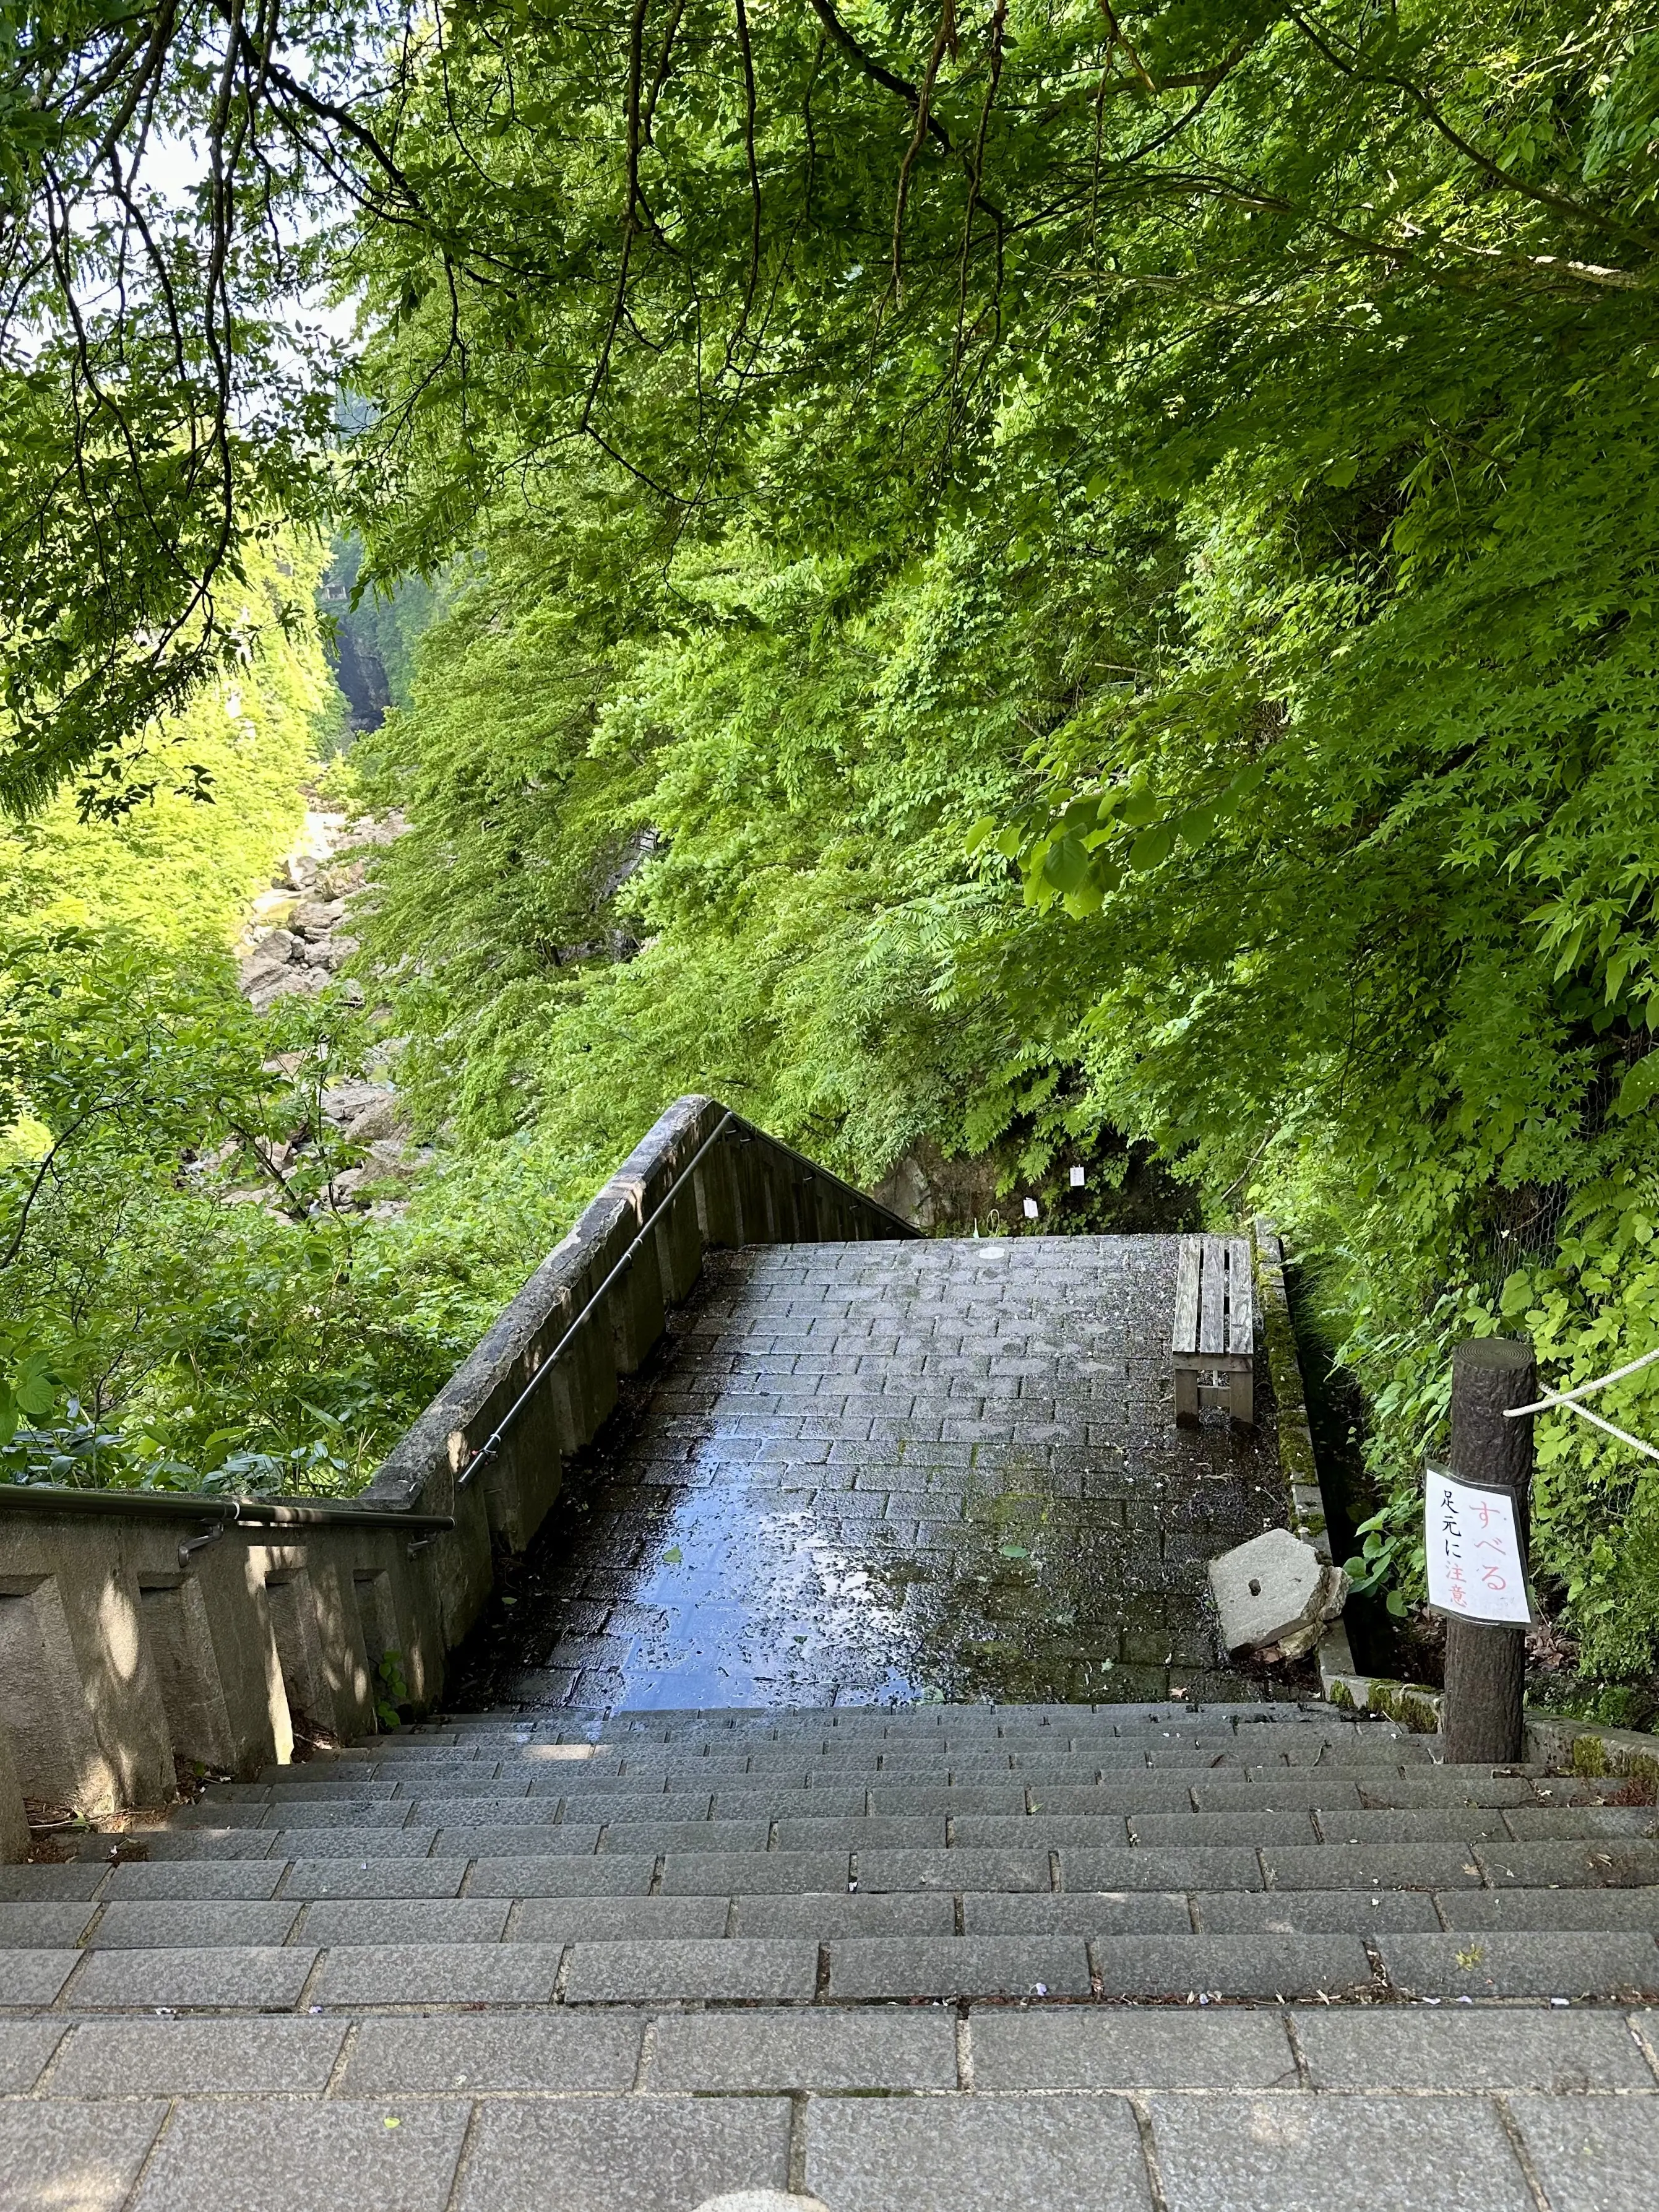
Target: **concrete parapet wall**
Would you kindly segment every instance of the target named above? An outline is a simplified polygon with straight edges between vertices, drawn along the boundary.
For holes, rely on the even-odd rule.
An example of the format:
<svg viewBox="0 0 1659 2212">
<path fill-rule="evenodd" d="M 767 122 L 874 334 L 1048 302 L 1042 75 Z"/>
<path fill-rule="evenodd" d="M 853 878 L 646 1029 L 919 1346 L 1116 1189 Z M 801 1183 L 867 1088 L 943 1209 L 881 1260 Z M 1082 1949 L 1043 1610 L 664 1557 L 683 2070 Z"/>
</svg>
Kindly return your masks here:
<svg viewBox="0 0 1659 2212">
<path fill-rule="evenodd" d="M 21 1798 L 96 1816 L 173 1796 L 177 1762 L 243 1775 L 291 1757 L 296 1725 L 342 1740 L 373 1732 L 380 1697 L 422 1710 L 441 1695 L 447 1656 L 474 1622 L 491 1589 L 495 1553 L 526 1548 L 561 1490 L 564 1461 L 592 1440 L 617 1403 L 617 1377 L 636 1372 L 663 1334 L 667 1311 L 696 1285 L 707 1249 L 757 1243 L 911 1237 L 904 1221 L 708 1098 L 686 1097 L 665 1113 L 392 1450 L 360 1499 L 341 1508 L 309 1501 L 228 1501 L 219 1497 L 0 1487 L 0 1857 L 17 1856 L 27 1844 Z"/>
</svg>

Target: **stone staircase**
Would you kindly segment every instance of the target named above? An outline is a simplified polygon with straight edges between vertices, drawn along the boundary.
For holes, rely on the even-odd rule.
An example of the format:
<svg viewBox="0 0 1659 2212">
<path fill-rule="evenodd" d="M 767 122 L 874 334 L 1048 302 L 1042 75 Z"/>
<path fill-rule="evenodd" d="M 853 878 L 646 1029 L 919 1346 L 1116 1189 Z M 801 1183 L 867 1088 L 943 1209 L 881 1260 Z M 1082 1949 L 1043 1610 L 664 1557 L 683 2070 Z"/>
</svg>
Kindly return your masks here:
<svg viewBox="0 0 1659 2212">
<path fill-rule="evenodd" d="M 1659 1995 L 1659 1812 L 1607 1784 L 1437 1764 L 1434 1741 L 1310 1705 L 1180 1704 L 460 1716 L 210 1790 L 155 1827 L 85 1838 L 71 1862 L 0 1870 L 0 2205 L 252 2208 L 681 2212 L 733 2190 L 816 2195 L 835 2212 L 976 2212 L 976 2208 L 1402 2206 L 1644 2206 L 1659 2132 L 1659 2051 L 1642 2001 Z"/>
<path fill-rule="evenodd" d="M 0 2212 L 1650 2212 L 1659 2122 L 1659 1813 L 1635 1783 L 1444 1765 L 1433 1739 L 1297 1700 L 1294 1674 L 1226 1662 L 1206 1604 L 1209 1558 L 1318 1504 L 1284 1312 L 1248 1427 L 1172 1419 L 1170 1237 L 928 1240 L 715 1103 L 690 1097 L 666 1113 L 353 1502 L 0 1490 L 0 1852 L 29 1849 L 24 1799 L 99 1823 L 0 1870 Z M 409 1705 L 488 1707 L 374 1736 L 379 1680 Z M 248 1775 L 152 1814 L 186 1771 Z M 348 1747 L 290 1761 L 319 1735 Z"/>
</svg>

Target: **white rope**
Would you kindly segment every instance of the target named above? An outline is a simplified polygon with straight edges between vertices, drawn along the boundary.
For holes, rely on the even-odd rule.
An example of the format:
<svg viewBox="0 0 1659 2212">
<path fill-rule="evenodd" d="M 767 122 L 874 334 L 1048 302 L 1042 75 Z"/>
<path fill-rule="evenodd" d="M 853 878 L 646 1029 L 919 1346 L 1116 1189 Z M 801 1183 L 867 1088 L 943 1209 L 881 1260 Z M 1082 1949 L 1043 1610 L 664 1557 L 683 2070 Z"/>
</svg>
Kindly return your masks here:
<svg viewBox="0 0 1659 2212">
<path fill-rule="evenodd" d="M 1659 1360 L 1659 1347 L 1603 1376 L 1582 1383 L 1567 1391 L 1547 1394 L 1532 1405 L 1504 1409 L 1504 1418 L 1513 1419 L 1559 1407 L 1583 1419 L 1642 1454 L 1659 1462 L 1659 1449 L 1619 1428 L 1577 1401 Z"/>
<path fill-rule="evenodd" d="M 1558 1400 L 1569 1411 L 1589 1421 L 1611 1436 L 1651 1458 L 1659 1461 L 1659 1449 L 1622 1430 L 1583 1407 Z"/>
<path fill-rule="evenodd" d="M 1555 1405 L 1570 1405 L 1578 1399 L 1589 1395 L 1659 1359 L 1659 1347 L 1603 1376 L 1578 1385 L 1565 1392 L 1550 1394 L 1533 1405 L 1505 1410 L 1504 1418 L 1512 1418 L 1544 1410 Z"/>
</svg>

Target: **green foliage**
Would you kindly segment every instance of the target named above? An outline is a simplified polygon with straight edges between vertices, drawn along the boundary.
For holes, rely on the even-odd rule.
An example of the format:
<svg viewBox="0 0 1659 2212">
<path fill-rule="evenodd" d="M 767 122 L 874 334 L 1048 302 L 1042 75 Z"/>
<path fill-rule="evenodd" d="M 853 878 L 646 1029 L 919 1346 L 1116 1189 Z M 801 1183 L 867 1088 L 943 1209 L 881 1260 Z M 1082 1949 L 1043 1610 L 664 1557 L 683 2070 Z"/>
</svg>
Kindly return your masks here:
<svg viewBox="0 0 1659 2212">
<path fill-rule="evenodd" d="M 431 1120 L 470 1147 L 517 1133 L 572 1202 L 590 1189 L 678 1088 L 700 1085 L 870 1180 L 927 1135 L 962 1147 L 989 1074 L 1004 1086 L 991 1130 L 1022 1114 L 1030 1127 L 1022 1170 L 1036 1172 L 1062 1140 L 1097 1126 L 1002 1006 L 949 1003 L 952 947 L 981 929 L 1004 895 L 972 879 L 962 839 L 975 813 L 1018 791 L 1023 780 L 1006 699 L 977 721 L 951 712 L 980 682 L 958 657 L 975 635 L 945 576 L 933 609 L 896 580 L 847 613 L 849 579 L 840 563 L 781 562 L 755 545 L 686 557 L 656 603 L 621 605 L 601 557 L 631 563 L 606 517 L 571 503 L 551 557 L 527 532 L 505 532 L 492 544 L 489 573 L 456 586 L 449 614 L 423 641 L 414 709 L 356 748 L 354 761 L 382 763 L 370 791 L 405 805 L 415 826 L 380 865 L 370 953 L 410 962 L 397 994 L 397 1025 L 413 1037 L 401 1072 Z"/>
<path fill-rule="evenodd" d="M 66 778 L 84 775 L 87 803 L 116 811 L 176 785 L 179 770 L 157 732 L 203 686 L 234 673 L 251 635 L 244 598 L 272 582 L 271 548 L 287 520 L 314 520 L 326 490 L 333 348 L 318 329 L 314 296 L 325 247 L 318 219 L 319 122 L 380 11 L 328 0 L 251 19 L 204 0 L 3 0 L 0 25 L 0 805 L 17 811 L 40 806 Z M 296 594 L 283 612 L 297 635 L 309 627 L 308 599 Z"/>
<path fill-rule="evenodd" d="M 269 882 L 273 860 L 297 835 L 305 804 L 300 791 L 313 764 L 313 733 L 331 712 L 332 693 L 309 619 L 293 635 L 294 610 L 308 608 L 318 580 L 317 551 L 289 533 L 265 547 L 236 598 L 236 623 L 244 642 L 235 664 L 196 693 L 159 735 L 153 756 L 176 763 L 180 788 L 161 782 L 146 799 L 106 819 L 87 819 L 68 795 L 0 828 L 0 912 L 35 929 L 89 926 L 176 951 L 204 941 L 223 953 L 242 929 L 247 901 Z"/>
<path fill-rule="evenodd" d="M 867 1181 L 922 1143 L 1039 1175 L 1069 1147 L 1150 1143 L 1200 1191 L 1214 1218 L 1264 1204 L 1321 1262 L 1372 1413 L 1365 1579 L 1410 1603 L 1421 1455 L 1443 1442 L 1449 1346 L 1468 1331 L 1529 1328 L 1550 1374 L 1597 1375 L 1656 1341 L 1659 797 L 1655 249 L 1659 241 L 1659 20 L 1650 0 L 1417 0 L 1389 9 L 1013 0 L 924 14 L 888 0 L 736 11 L 710 0 L 597 0 L 581 14 L 459 0 L 409 40 L 390 10 L 373 82 L 349 64 L 356 17 L 295 19 L 314 76 L 250 70 L 291 117 L 314 81 L 354 216 L 308 230 L 305 266 L 366 303 L 340 493 L 368 550 L 359 585 L 444 579 L 410 698 L 341 774 L 416 824 L 383 862 L 373 937 L 412 1097 L 446 1153 L 397 1233 L 321 1221 L 302 1168 L 289 1235 L 261 1210 L 216 1208 L 213 1266 L 184 1299 L 270 1396 L 227 1449 L 353 1467 L 439 1343 L 515 1277 L 674 1091 L 708 1088 Z M 212 1138 L 264 1073 L 229 1016 L 192 1022 L 183 971 L 145 970 L 155 1079 L 95 921 L 33 919 L 18 974 L 61 981 L 68 1009 L 12 1039 L 19 1178 L 58 1126 L 24 1106 L 94 1096 L 102 1057 L 131 1086 L 93 1116 L 123 1159 L 176 1160 L 187 1125 Z M 1567 1416 L 1541 1423 L 1536 1564 L 1594 1672 L 1633 1680 L 1659 1658 L 1659 1482 Z M 82 672 L 152 633 L 195 639 L 143 523 L 131 570 L 71 608 L 57 536 L 0 610 L 22 641 L 10 788 L 27 797 L 88 745 Z M 59 422 L 77 351 L 56 322 L 40 383 L 13 376 L 21 514 L 78 437 L 107 501 L 108 425 Z M 184 365 L 155 402 L 144 467 L 167 493 L 189 422 L 241 421 Z M 95 147 L 100 121 L 13 100 L 12 188 L 39 211 L 42 130 Z M 279 274 L 272 255 L 231 269 L 256 374 Z M 364 1350 L 319 1419 L 295 1401 L 299 1364 L 348 1339 Z M 191 15 L 171 55 L 183 115 L 228 31 Z M 143 1385 L 204 1466 L 179 1351 Z M 98 1368 L 52 1340 L 52 1373 L 101 1435 Z M 158 1168 L 144 1202 L 158 1249 L 195 1251 Z M 301 445 L 266 420 L 252 442 L 314 501 Z M 66 1244 L 112 1211 L 90 1166 Z M 1643 1375 L 1607 1401 L 1639 1429 L 1656 1384 Z M 291 135 L 283 190 L 319 173 Z M 70 47 L 132 34 L 74 17 Z M 208 556 L 171 520 L 186 579 Z"/>
<path fill-rule="evenodd" d="M 78 822 L 67 798 L 7 834 L 0 914 L 0 1273 L 6 1319 L 0 1341 L 0 1474 L 10 1478 L 228 1489 L 354 1488 L 451 1365 L 466 1337 L 443 1292 L 403 1278 L 381 1230 L 327 1203 L 331 1176 L 349 1160 L 319 1112 L 320 1082 L 360 1063 L 372 1037 L 343 1006 L 289 1002 L 261 1020 L 238 994 L 230 946 L 253 892 L 299 828 L 310 720 L 326 693 L 316 636 L 289 637 L 267 602 L 242 668 L 221 690 L 201 695 L 167 741 L 187 746 L 206 769 L 206 801 L 164 794 L 110 821 Z M 278 548 L 264 587 L 272 594 L 295 580 L 297 556 Z M 300 588 L 311 588 L 316 564 L 297 562 Z"/>
<path fill-rule="evenodd" d="M 1462 1333 L 1531 1326 L 1549 1372 L 1596 1373 L 1659 1340 L 1644 1259 L 1655 1216 L 1656 562 L 1653 11 L 1642 4 L 1316 11 L 1150 5 L 1113 17 L 1083 3 L 921 19 L 893 7 L 778 10 L 741 24 L 719 9 L 605 9 L 575 25 L 477 8 L 402 110 L 410 176 L 471 258 L 367 220 L 356 260 L 372 306 L 359 489 L 374 568 L 433 567 L 474 548 L 381 760 L 421 827 L 389 860 L 380 945 L 410 961 L 398 1000 L 422 1097 L 472 1144 L 513 1143 L 580 1188 L 677 1088 L 714 1089 L 866 1177 L 916 1141 L 1043 1149 L 1108 1127 L 1155 1144 L 1224 1213 L 1265 1204 L 1326 1267 L 1370 1405 L 1379 1505 L 1364 1572 L 1401 1606 L 1421 1593 L 1413 1525 L 1424 1450 L 1443 1443 L 1449 1346 Z M 1638 1673 L 1659 1656 L 1659 1485 L 1565 1417 L 1542 1422 L 1537 1564 L 1595 1671 Z M 616 856 L 643 829 L 659 842 L 619 889 Z M 621 963 L 598 957 L 623 929 L 641 947 Z M 1641 1421 L 1641 1379 L 1612 1407 Z"/>
<path fill-rule="evenodd" d="M 400 1708 L 410 1703 L 410 1692 L 403 1669 L 403 1655 L 399 1650 L 389 1649 L 380 1656 L 374 1674 L 375 1712 L 381 1729 L 389 1732 L 401 1726 Z"/>
</svg>

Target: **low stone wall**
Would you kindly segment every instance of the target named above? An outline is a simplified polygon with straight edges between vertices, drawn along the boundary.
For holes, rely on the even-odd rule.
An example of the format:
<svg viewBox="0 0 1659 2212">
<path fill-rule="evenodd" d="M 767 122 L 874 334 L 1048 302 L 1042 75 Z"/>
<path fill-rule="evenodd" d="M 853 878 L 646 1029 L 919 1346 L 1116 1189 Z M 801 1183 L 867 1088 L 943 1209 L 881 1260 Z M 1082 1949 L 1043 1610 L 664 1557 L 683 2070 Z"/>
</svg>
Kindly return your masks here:
<svg viewBox="0 0 1659 2212">
<path fill-rule="evenodd" d="M 447 1654 L 465 1635 L 490 1593 L 495 1553 L 527 1547 L 561 1489 L 564 1460 L 591 1441 L 616 1404 L 618 1377 L 636 1371 L 663 1334 L 667 1310 L 690 1292 L 710 1247 L 912 1237 L 902 1219 L 711 1100 L 691 1096 L 665 1114 L 388 1456 L 364 1494 L 347 1505 L 0 1486 L 0 1857 L 27 1848 L 23 1797 L 94 1816 L 173 1796 L 177 1760 L 243 1775 L 291 1758 L 296 1720 L 341 1739 L 373 1733 L 379 1696 L 423 1710 L 440 1697 Z"/>
</svg>

